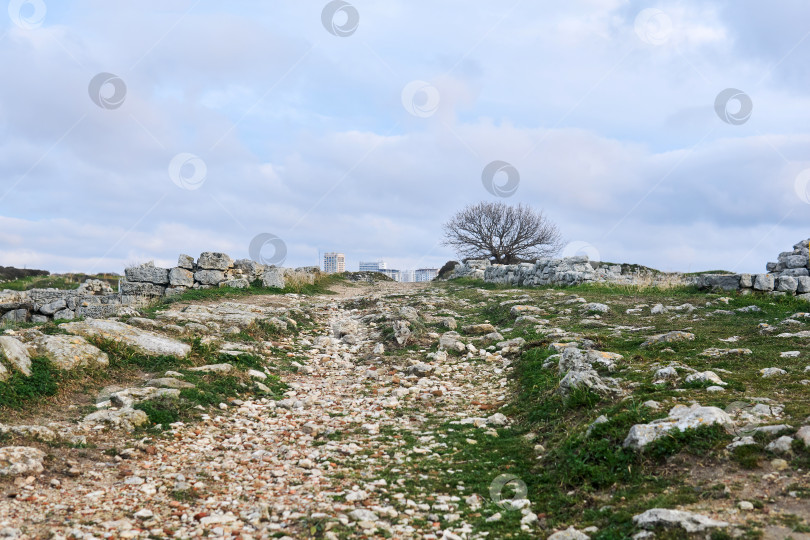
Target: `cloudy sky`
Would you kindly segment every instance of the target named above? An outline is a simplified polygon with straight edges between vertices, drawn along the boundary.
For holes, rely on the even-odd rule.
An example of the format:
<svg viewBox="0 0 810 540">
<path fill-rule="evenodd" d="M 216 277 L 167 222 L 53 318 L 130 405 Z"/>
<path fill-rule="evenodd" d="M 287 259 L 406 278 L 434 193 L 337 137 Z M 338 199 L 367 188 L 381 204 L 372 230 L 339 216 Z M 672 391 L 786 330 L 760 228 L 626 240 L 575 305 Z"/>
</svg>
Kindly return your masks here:
<svg viewBox="0 0 810 540">
<path fill-rule="evenodd" d="M 455 254 L 441 243 L 441 224 L 464 205 L 485 200 L 532 204 L 558 224 L 567 243 L 566 254 L 580 252 L 605 261 L 640 263 L 666 270 L 694 271 L 719 268 L 755 272 L 810 233 L 810 4 L 804 0 L 652 1 L 609 0 L 531 1 L 443 0 L 235 2 L 156 0 L 111 3 L 93 0 L 12 0 L 0 19 L 0 264 L 64 271 L 121 271 L 125 265 L 147 261 L 173 266 L 179 252 L 224 251 L 236 258 L 248 257 L 252 239 L 273 234 L 281 240 L 266 244 L 260 256 L 271 260 L 283 241 L 287 266 L 317 264 L 319 251 L 344 251 L 352 271 L 360 260 L 386 259 L 392 268 L 438 267 Z M 511 165 L 487 186 L 481 173 L 493 160 Z M 520 180 L 515 193 L 504 193 L 507 171 Z"/>
</svg>

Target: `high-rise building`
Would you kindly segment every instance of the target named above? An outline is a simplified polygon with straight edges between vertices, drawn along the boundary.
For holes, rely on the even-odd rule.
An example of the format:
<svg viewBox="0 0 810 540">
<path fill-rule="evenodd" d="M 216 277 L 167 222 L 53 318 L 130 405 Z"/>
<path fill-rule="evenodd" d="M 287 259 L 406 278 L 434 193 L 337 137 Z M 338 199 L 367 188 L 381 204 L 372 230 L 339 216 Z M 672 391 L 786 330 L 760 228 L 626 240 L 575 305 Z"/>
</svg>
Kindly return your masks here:
<svg viewBox="0 0 810 540">
<path fill-rule="evenodd" d="M 369 262 L 365 262 L 361 261 L 359 264 L 359 271 L 362 272 L 366 271 L 373 272 L 378 272 L 382 270 L 386 269 L 386 262 L 379 260 L 381 261 Z"/>
<path fill-rule="evenodd" d="M 378 271 L 386 275 L 392 279 L 396 281 L 400 281 L 401 277 L 400 272 L 398 269 L 382 269 Z"/>
<path fill-rule="evenodd" d="M 414 280 L 414 272 L 411 270 L 402 270 L 400 273 L 400 281 L 403 282 L 413 282 Z"/>
<path fill-rule="evenodd" d="M 425 282 L 430 281 L 437 277 L 439 270 L 434 268 L 425 268 L 421 269 L 414 270 L 414 281 L 419 282 Z"/>
<path fill-rule="evenodd" d="M 345 257 L 344 253 L 330 252 L 324 254 L 324 260 L 323 264 L 325 273 L 340 273 L 345 272 Z"/>
</svg>

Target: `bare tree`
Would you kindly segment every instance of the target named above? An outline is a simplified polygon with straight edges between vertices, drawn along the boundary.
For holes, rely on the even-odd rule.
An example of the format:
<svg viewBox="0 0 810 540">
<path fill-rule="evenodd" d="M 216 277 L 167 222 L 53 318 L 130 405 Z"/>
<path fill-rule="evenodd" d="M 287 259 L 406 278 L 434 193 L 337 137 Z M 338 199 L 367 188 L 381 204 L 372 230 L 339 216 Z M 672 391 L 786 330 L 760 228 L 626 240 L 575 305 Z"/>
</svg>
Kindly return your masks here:
<svg viewBox="0 0 810 540">
<path fill-rule="evenodd" d="M 561 237 L 556 225 L 550 222 L 542 213 L 522 204 L 512 206 L 499 202 L 482 202 L 464 208 L 443 226 L 445 235 L 444 244 L 455 248 L 457 253 L 465 258 L 490 259 L 499 264 L 513 264 L 521 261 L 532 260 L 555 254 L 561 247 Z"/>
</svg>

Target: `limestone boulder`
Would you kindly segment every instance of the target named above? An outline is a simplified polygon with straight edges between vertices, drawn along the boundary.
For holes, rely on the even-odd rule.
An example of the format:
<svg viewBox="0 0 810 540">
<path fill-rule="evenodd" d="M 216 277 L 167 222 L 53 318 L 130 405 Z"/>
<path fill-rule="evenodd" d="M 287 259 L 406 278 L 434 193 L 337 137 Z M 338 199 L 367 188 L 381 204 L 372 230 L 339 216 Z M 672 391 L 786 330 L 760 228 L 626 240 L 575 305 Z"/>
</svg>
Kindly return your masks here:
<svg viewBox="0 0 810 540">
<path fill-rule="evenodd" d="M 691 333 L 682 331 L 674 331 L 663 334 L 655 335 L 650 337 L 642 343 L 641 347 L 647 347 L 658 344 L 681 342 L 682 341 L 692 341 L 695 339 L 695 335 Z"/>
<path fill-rule="evenodd" d="M 223 271 L 227 270 L 233 265 L 233 261 L 227 254 L 216 252 L 203 252 L 198 259 L 196 266 L 203 270 L 212 270 Z"/>
<path fill-rule="evenodd" d="M 240 259 L 234 262 L 234 268 L 242 272 L 242 277 L 252 282 L 258 279 L 262 279 L 266 267 L 263 265 L 250 259 Z"/>
<path fill-rule="evenodd" d="M 58 311 L 65 309 L 67 305 L 66 299 L 62 298 L 41 306 L 40 305 L 39 312 L 46 315 L 52 315 Z"/>
<path fill-rule="evenodd" d="M 101 410 L 90 414 L 84 417 L 82 423 L 88 426 L 103 425 L 116 429 L 122 429 L 126 431 L 130 431 L 145 424 L 149 421 L 147 414 L 144 411 L 130 408 L 125 408 L 118 410 Z"/>
<path fill-rule="evenodd" d="M 169 270 L 169 285 L 172 287 L 186 287 L 191 288 L 194 284 L 194 274 L 190 270 L 179 267 Z"/>
<path fill-rule="evenodd" d="M 754 284 L 753 289 L 761 291 L 770 291 L 774 290 L 775 284 L 775 276 L 772 274 L 757 274 L 754 280 Z"/>
<path fill-rule="evenodd" d="M 31 376 L 31 359 L 27 349 L 23 343 L 14 337 L 8 336 L 0 336 L 0 352 L 12 367 L 20 371 L 24 376 Z"/>
<path fill-rule="evenodd" d="M 262 276 L 262 285 L 265 287 L 283 289 L 286 284 L 284 270 L 281 268 L 273 267 L 265 270 Z"/>
<path fill-rule="evenodd" d="M 194 270 L 194 261 L 193 257 L 185 254 L 181 254 L 178 258 L 177 267 L 187 270 L 192 271 Z"/>
<path fill-rule="evenodd" d="M 122 281 L 120 285 L 120 291 L 123 295 L 132 296 L 136 296 L 159 297 L 164 295 L 166 290 L 165 286 L 144 282 L 138 282 Z"/>
<path fill-rule="evenodd" d="M 44 356 L 56 367 L 63 370 L 71 370 L 78 367 L 106 367 L 109 363 L 109 358 L 107 354 L 88 342 L 82 336 L 56 335 L 41 335 L 28 344 L 29 354 L 36 356 Z M 78 323 L 65 323 L 69 325 Z"/>
<path fill-rule="evenodd" d="M 92 337 L 96 336 L 125 344 L 144 354 L 155 356 L 174 356 L 180 358 L 185 357 L 191 350 L 190 346 L 174 339 L 146 330 L 140 329 L 118 321 L 95 319 L 90 319 L 84 321 L 60 324 L 60 328 L 70 333 L 85 337 Z"/>
<path fill-rule="evenodd" d="M 462 329 L 465 334 L 477 335 L 481 335 L 493 333 L 497 331 L 495 327 L 491 324 L 487 323 L 478 324 L 466 325 Z"/>
<path fill-rule="evenodd" d="M 246 279 L 241 278 L 239 279 L 232 279 L 221 282 L 219 285 L 220 288 L 227 287 L 241 289 L 249 288 L 251 283 Z"/>
<path fill-rule="evenodd" d="M 0 447 L 0 476 L 36 475 L 44 471 L 43 462 L 46 456 L 44 452 L 36 448 L 19 446 Z"/>
<path fill-rule="evenodd" d="M 193 273 L 194 280 L 202 285 L 214 286 L 218 286 L 221 282 L 225 281 L 225 275 L 224 271 L 218 270 L 203 269 Z"/>
<path fill-rule="evenodd" d="M 776 282 L 776 290 L 780 292 L 787 292 L 792 294 L 796 292 L 798 287 L 798 283 L 797 278 L 785 275 L 781 275 Z"/>
<path fill-rule="evenodd" d="M 681 529 L 687 533 L 695 533 L 703 531 L 709 528 L 721 528 L 728 527 L 729 523 L 712 519 L 706 516 L 692 512 L 659 508 L 655 508 L 646 511 L 633 517 L 633 522 L 638 526 L 644 529 L 667 528 L 677 528 Z"/>
<path fill-rule="evenodd" d="M 683 405 L 677 405 L 671 409 L 667 418 L 656 420 L 648 424 L 639 424 L 632 426 L 628 435 L 623 443 L 624 447 L 642 449 L 647 445 L 663 436 L 670 431 L 674 430 L 683 431 L 687 429 L 705 426 L 720 425 L 729 430 L 733 429 L 734 422 L 728 413 L 716 407 L 705 407 L 695 404 L 690 407 Z"/>
<path fill-rule="evenodd" d="M 127 281 L 134 282 L 152 283 L 158 285 L 168 285 L 169 281 L 169 269 L 156 267 L 150 262 L 142 265 L 130 267 L 125 269 L 125 276 Z"/>
</svg>

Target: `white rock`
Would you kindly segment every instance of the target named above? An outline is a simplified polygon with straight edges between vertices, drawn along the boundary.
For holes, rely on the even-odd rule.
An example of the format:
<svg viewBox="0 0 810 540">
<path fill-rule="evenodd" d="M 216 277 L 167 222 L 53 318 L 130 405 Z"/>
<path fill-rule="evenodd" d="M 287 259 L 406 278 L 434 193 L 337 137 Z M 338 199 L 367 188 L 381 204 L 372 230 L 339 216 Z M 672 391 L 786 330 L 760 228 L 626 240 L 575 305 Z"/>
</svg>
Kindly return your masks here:
<svg viewBox="0 0 810 540">
<path fill-rule="evenodd" d="M 59 335 L 44 335 L 36 338 L 29 346 L 30 353 L 47 357 L 57 368 L 64 370 L 70 370 L 77 367 L 90 366 L 106 366 L 110 363 L 108 355 L 79 336 Z"/>
<path fill-rule="evenodd" d="M 0 336 L 0 354 L 4 355 L 9 362 L 25 376 L 31 376 L 31 360 L 28 352 L 25 346 L 22 342 L 15 338 L 10 336 Z"/>
<path fill-rule="evenodd" d="M 712 371 L 705 371 L 691 374 L 686 377 L 685 382 L 710 382 L 720 386 L 725 386 L 728 384 L 722 380 L 718 375 Z"/>
<path fill-rule="evenodd" d="M 767 378 L 777 376 L 784 375 L 787 373 L 784 369 L 772 367 L 770 368 L 764 368 L 760 370 L 761 375 L 763 378 Z"/>
<path fill-rule="evenodd" d="M 41 473 L 44 469 L 42 462 L 46 456 L 44 452 L 36 448 L 20 446 L 9 446 L 0 448 L 0 476 L 7 476 L 30 475 Z"/>
<path fill-rule="evenodd" d="M 796 436 L 798 439 L 802 440 L 806 447 L 810 449 L 810 426 L 803 426 L 797 431 Z"/>
<path fill-rule="evenodd" d="M 584 533 L 577 530 L 572 526 L 568 528 L 568 529 L 554 533 L 548 537 L 548 540 L 588 540 L 590 537 Z"/>
<path fill-rule="evenodd" d="M 588 312 L 607 313 L 611 311 L 610 307 L 608 305 L 601 303 L 592 302 L 592 303 L 583 304 L 582 309 L 583 311 Z"/>
<path fill-rule="evenodd" d="M 781 436 L 767 445 L 766 450 L 776 453 L 781 454 L 787 454 L 792 452 L 791 445 L 793 441 L 793 438 L 789 436 Z"/>
<path fill-rule="evenodd" d="M 141 520 L 146 520 L 152 518 L 154 514 L 151 510 L 147 509 L 142 509 L 135 513 L 134 517 Z"/>
<path fill-rule="evenodd" d="M 164 355 L 168 356 L 185 357 L 191 350 L 191 346 L 181 342 L 150 331 L 140 329 L 117 321 L 97 319 L 89 319 L 84 321 L 60 324 L 60 328 L 68 332 L 86 337 L 92 337 L 97 336 L 125 344 L 144 354 L 157 356 Z"/>
<path fill-rule="evenodd" d="M 655 508 L 633 517 L 633 521 L 637 526 L 647 529 L 653 529 L 659 526 L 669 528 L 679 527 L 689 533 L 693 533 L 702 531 L 708 528 L 720 528 L 730 526 L 727 522 L 720 521 L 712 519 L 706 516 L 686 511 Z"/>
<path fill-rule="evenodd" d="M 623 444 L 626 447 L 640 449 L 674 429 L 681 431 L 702 426 L 721 425 L 729 429 L 733 428 L 734 423 L 731 417 L 724 411 L 716 407 L 704 407 L 697 404 L 688 407 L 680 404 L 672 408 L 667 418 L 656 420 L 648 424 L 639 424 L 632 426 Z"/>
<path fill-rule="evenodd" d="M 135 428 L 148 423 L 148 417 L 145 411 L 127 408 L 118 410 L 103 410 L 92 413 L 84 417 L 82 423 L 89 424 L 108 425 L 112 427 L 131 431 Z"/>
<path fill-rule="evenodd" d="M 378 516 L 370 510 L 360 508 L 353 510 L 348 515 L 353 519 L 357 521 L 369 521 L 374 522 L 378 520 Z"/>
<path fill-rule="evenodd" d="M 465 499 L 466 504 L 469 506 L 472 511 L 478 510 L 482 505 L 482 499 L 478 494 L 473 494 Z"/>
</svg>

